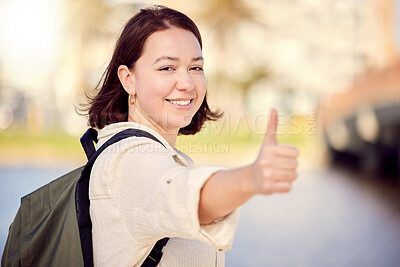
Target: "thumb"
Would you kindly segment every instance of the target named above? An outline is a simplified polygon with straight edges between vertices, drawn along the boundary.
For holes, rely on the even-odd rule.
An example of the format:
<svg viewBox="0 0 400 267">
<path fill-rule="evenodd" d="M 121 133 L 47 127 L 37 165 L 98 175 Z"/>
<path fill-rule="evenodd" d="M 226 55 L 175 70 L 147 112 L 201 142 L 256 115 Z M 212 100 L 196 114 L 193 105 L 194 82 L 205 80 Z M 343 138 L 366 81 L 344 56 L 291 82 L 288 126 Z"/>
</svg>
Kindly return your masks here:
<svg viewBox="0 0 400 267">
<path fill-rule="evenodd" d="M 276 109 L 271 109 L 270 113 L 268 126 L 267 131 L 264 138 L 264 144 L 274 145 L 277 144 L 276 135 L 276 133 L 278 125 L 278 117 Z"/>
</svg>

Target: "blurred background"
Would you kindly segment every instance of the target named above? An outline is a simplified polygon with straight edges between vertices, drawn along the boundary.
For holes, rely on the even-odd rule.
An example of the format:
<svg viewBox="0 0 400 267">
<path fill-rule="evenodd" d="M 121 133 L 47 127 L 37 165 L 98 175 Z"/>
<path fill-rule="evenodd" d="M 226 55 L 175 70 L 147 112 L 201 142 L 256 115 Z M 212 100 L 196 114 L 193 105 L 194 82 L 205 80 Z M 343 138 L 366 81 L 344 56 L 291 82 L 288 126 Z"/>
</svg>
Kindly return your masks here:
<svg viewBox="0 0 400 267">
<path fill-rule="evenodd" d="M 20 197 L 86 161 L 78 139 L 87 127 L 87 118 L 77 114 L 77 110 L 85 101 L 85 92 L 93 92 L 111 57 L 114 44 L 125 22 L 141 8 L 154 4 L 161 4 L 180 10 L 194 20 L 202 32 L 209 101 L 212 108 L 224 111 L 225 116 L 217 122 L 208 123 L 200 133 L 194 136 L 179 137 L 177 147 L 191 156 L 198 165 L 209 164 L 236 167 L 251 162 L 255 159 L 266 128 L 270 107 L 278 108 L 279 114 L 278 141 L 298 146 L 301 152 L 299 178 L 290 194 L 256 197 L 244 205 L 233 249 L 227 255 L 226 266 L 400 266 L 400 0 L 191 0 L 148 1 L 110 0 L 0 0 L 0 249 L 4 247 L 8 229 L 18 208 Z"/>
</svg>

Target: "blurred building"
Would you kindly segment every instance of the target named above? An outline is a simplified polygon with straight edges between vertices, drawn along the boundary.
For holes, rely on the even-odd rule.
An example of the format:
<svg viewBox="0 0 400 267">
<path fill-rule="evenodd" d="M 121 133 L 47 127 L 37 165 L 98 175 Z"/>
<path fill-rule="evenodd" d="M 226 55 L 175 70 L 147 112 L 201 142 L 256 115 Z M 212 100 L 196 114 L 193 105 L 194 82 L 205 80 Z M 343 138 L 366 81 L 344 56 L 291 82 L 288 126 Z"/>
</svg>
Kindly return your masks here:
<svg viewBox="0 0 400 267">
<path fill-rule="evenodd" d="M 366 169 L 370 172 L 379 172 L 400 178 L 400 59 L 389 66 L 371 71 L 358 78 L 347 91 L 333 96 L 320 110 L 320 121 L 327 147 L 333 161 L 344 162 L 355 167 Z"/>
<path fill-rule="evenodd" d="M 367 0 L 363 1 L 355 0 L 269 0 L 265 1 L 252 1 L 254 8 L 258 8 L 260 14 L 264 14 L 266 24 L 268 28 L 262 45 L 264 53 L 258 52 L 259 56 L 263 57 L 276 77 L 277 82 L 272 83 L 272 87 L 288 93 L 280 96 L 292 98 L 287 106 L 292 107 L 291 111 L 303 113 L 315 112 L 317 103 L 333 94 L 347 90 L 356 78 L 370 69 L 384 67 L 394 62 L 398 55 L 396 50 L 394 20 L 394 2 L 390 0 Z M 255 99 L 259 106 L 263 105 L 262 96 L 266 89 L 259 86 L 254 88 L 256 93 Z"/>
</svg>

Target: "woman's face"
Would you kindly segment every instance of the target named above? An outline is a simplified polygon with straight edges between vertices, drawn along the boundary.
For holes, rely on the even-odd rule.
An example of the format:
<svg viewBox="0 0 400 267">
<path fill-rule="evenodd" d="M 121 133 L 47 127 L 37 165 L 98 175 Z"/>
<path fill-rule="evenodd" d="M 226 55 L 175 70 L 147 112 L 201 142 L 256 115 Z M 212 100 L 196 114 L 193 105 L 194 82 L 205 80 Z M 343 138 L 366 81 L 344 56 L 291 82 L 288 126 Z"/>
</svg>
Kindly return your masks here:
<svg viewBox="0 0 400 267">
<path fill-rule="evenodd" d="M 145 44 L 143 54 L 136 63 L 133 70 L 132 79 L 133 84 L 136 95 L 136 101 L 134 105 L 130 105 L 130 112 L 129 117 L 135 121 L 152 126 L 161 133 L 179 131 L 179 129 L 186 126 L 191 122 L 192 118 L 202 104 L 206 91 L 206 81 L 203 69 L 203 63 L 202 52 L 198 41 L 192 32 L 178 28 L 173 27 L 166 30 L 156 32 L 149 36 Z"/>
</svg>

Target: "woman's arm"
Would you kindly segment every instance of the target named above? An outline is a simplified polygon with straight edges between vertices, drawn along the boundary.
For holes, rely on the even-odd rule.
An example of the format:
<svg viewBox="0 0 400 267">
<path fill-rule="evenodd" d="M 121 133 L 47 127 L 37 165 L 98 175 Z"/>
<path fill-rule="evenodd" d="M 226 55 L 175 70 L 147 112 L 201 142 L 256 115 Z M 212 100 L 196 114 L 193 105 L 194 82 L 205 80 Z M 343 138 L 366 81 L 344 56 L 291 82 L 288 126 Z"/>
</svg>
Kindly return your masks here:
<svg viewBox="0 0 400 267">
<path fill-rule="evenodd" d="M 297 177 L 296 171 L 298 164 L 296 159 L 299 153 L 297 148 L 289 145 L 279 145 L 276 141 L 276 132 L 278 119 L 276 110 L 271 110 L 270 119 L 267 132 L 257 158 L 252 164 L 240 168 L 217 172 L 211 176 L 209 180 L 204 185 L 200 193 L 199 212 L 198 210 L 200 224 L 208 224 L 227 215 L 246 202 L 252 197 L 257 194 L 268 194 L 288 192 L 291 190 L 292 183 Z"/>
</svg>

